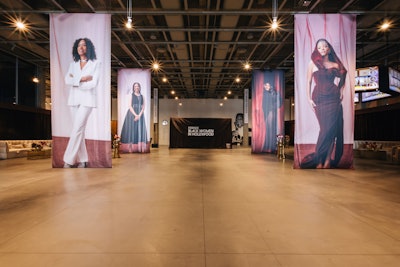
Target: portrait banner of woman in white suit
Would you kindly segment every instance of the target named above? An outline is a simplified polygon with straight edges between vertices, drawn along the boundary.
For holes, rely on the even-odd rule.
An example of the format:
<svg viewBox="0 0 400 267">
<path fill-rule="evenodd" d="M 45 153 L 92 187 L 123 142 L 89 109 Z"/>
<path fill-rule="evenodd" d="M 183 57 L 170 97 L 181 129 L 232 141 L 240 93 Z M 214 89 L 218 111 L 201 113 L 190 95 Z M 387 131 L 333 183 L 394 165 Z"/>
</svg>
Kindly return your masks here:
<svg viewBox="0 0 400 267">
<path fill-rule="evenodd" d="M 106 14 L 50 14 L 50 54 L 52 109 L 52 135 L 53 143 L 52 151 L 53 155 L 52 165 L 56 168 L 96 168 L 111 167 L 111 98 L 110 86 L 111 76 L 111 26 L 110 15 Z"/>
<path fill-rule="evenodd" d="M 120 69 L 118 73 L 118 131 L 121 143 L 120 148 L 120 153 L 150 153 L 150 127 L 151 93 L 151 72 L 147 69 Z"/>
<path fill-rule="evenodd" d="M 295 19 L 295 134 L 294 159 L 294 168 L 311 169 L 342 168 L 353 168 L 354 116 L 354 106 L 356 43 L 356 15 L 338 14 L 296 14 Z"/>
</svg>

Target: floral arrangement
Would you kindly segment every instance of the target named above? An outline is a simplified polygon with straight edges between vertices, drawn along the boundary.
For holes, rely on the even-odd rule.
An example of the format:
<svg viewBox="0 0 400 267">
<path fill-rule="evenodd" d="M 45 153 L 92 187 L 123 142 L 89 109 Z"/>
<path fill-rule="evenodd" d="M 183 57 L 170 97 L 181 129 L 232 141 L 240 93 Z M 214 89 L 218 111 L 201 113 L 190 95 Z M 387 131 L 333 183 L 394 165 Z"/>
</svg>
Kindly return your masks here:
<svg viewBox="0 0 400 267">
<path fill-rule="evenodd" d="M 120 136 L 116 134 L 115 134 L 113 138 L 112 146 L 113 150 L 113 158 L 120 158 L 119 150 L 120 142 Z"/>
<path fill-rule="evenodd" d="M 115 134 L 113 138 L 113 140 L 112 144 L 114 149 L 119 147 L 120 143 L 120 136 L 116 134 Z"/>
</svg>

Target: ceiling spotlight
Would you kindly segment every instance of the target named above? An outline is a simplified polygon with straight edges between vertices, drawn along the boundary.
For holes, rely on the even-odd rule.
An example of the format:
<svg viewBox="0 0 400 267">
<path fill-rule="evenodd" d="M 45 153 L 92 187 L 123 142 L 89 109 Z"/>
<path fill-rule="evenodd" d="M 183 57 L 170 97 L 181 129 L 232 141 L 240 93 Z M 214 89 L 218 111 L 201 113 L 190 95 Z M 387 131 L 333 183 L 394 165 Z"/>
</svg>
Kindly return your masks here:
<svg viewBox="0 0 400 267">
<path fill-rule="evenodd" d="M 133 27 L 132 22 L 132 18 L 130 17 L 127 18 L 127 23 L 125 24 L 126 28 L 131 29 Z"/>
<path fill-rule="evenodd" d="M 174 95 L 175 93 L 174 89 L 173 91 L 172 89 L 171 94 Z"/>
<path fill-rule="evenodd" d="M 127 23 L 125 24 L 126 28 L 131 29 L 132 27 L 132 0 L 127 0 Z"/>
<path fill-rule="evenodd" d="M 244 69 L 247 70 L 248 70 L 252 67 L 251 66 L 247 61 L 244 65 Z"/>
<path fill-rule="evenodd" d="M 380 29 L 384 31 L 390 28 L 391 24 L 389 22 L 385 21 L 382 25 L 381 23 Z"/>
<path fill-rule="evenodd" d="M 238 83 L 240 82 L 240 78 L 238 77 L 234 80 Z"/>
<path fill-rule="evenodd" d="M 276 30 L 278 27 L 277 17 L 275 17 L 274 16 L 273 21 L 271 25 L 271 29 L 273 30 Z"/>
<path fill-rule="evenodd" d="M 19 18 L 10 18 L 11 22 L 11 26 L 12 24 L 16 29 L 17 30 L 23 32 L 28 31 L 28 29 L 29 25 L 24 21 Z"/>
<path fill-rule="evenodd" d="M 39 79 L 36 77 L 35 77 L 31 80 L 35 83 L 39 83 Z"/>
<path fill-rule="evenodd" d="M 151 67 L 154 72 L 158 72 L 161 68 L 161 64 L 157 61 L 153 61 L 151 64 Z"/>
<path fill-rule="evenodd" d="M 26 26 L 24 22 L 20 21 L 16 21 L 15 24 L 16 27 L 20 30 L 25 30 Z"/>
<path fill-rule="evenodd" d="M 273 0 L 272 5 L 272 15 L 273 21 L 271 25 L 271 29 L 274 30 L 278 28 L 277 15 L 277 0 Z"/>
<path fill-rule="evenodd" d="M 163 82 L 167 82 L 167 78 L 165 77 L 163 77 L 162 80 Z"/>
<path fill-rule="evenodd" d="M 232 93 L 229 89 L 228 94 L 229 95 Z"/>
</svg>

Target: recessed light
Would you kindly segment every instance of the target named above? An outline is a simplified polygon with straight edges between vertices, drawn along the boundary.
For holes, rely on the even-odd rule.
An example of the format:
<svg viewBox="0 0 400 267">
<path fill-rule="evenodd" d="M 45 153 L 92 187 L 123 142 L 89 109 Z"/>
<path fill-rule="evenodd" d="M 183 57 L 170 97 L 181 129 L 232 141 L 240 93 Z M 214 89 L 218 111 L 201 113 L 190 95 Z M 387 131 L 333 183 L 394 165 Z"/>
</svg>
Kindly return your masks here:
<svg viewBox="0 0 400 267">
<path fill-rule="evenodd" d="M 391 26 L 389 22 L 384 22 L 380 27 L 381 30 L 388 30 L 386 29 L 390 28 L 390 26 Z"/>
</svg>

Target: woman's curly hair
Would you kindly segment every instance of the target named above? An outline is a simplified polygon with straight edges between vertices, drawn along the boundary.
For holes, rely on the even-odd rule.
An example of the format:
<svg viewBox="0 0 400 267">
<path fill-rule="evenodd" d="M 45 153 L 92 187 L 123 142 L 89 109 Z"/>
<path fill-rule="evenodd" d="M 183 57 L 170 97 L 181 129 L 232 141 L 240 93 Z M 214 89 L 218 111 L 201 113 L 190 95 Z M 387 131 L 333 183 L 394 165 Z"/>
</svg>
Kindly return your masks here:
<svg viewBox="0 0 400 267">
<path fill-rule="evenodd" d="M 81 40 L 83 40 L 85 41 L 87 50 L 86 51 L 86 56 L 88 60 L 95 60 L 97 59 L 96 56 L 95 48 L 91 40 L 87 38 L 78 38 L 74 43 L 72 51 L 74 61 L 76 62 L 80 60 L 80 57 L 77 51 L 78 45 Z"/>
</svg>

